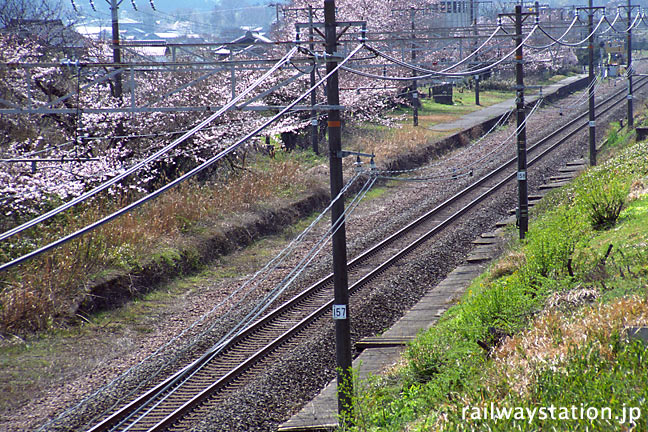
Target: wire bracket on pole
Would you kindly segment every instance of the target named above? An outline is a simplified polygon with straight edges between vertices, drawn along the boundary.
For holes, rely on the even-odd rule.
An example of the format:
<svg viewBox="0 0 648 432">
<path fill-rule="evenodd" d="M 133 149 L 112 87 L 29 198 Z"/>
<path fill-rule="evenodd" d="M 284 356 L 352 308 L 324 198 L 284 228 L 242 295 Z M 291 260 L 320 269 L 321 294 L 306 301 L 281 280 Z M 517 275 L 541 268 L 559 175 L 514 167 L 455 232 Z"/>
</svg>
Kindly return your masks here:
<svg viewBox="0 0 648 432">
<path fill-rule="evenodd" d="M 341 61 L 345 59 L 345 56 L 342 55 L 337 52 L 334 52 L 330 54 L 324 52 L 322 56 L 319 56 L 321 61 L 337 61 L 337 62 Z"/>
<path fill-rule="evenodd" d="M 343 158 L 347 156 L 356 156 L 361 157 L 359 156 L 370 158 L 375 158 L 375 154 L 371 154 L 359 152 L 341 150 L 337 152 L 337 157 L 339 158 Z"/>
<path fill-rule="evenodd" d="M 542 90 L 543 86 L 541 85 L 515 85 L 514 88 L 516 90 L 536 89 L 538 89 Z"/>
</svg>

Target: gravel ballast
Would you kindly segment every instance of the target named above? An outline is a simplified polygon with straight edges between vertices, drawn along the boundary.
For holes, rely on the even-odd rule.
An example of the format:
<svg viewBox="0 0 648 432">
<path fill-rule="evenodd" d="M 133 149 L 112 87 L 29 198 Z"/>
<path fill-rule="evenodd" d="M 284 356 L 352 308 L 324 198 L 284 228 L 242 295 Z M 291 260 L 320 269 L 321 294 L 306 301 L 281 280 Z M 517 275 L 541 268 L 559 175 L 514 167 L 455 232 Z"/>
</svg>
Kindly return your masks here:
<svg viewBox="0 0 648 432">
<path fill-rule="evenodd" d="M 145 323 L 151 330 L 141 334 L 126 328 L 107 329 L 96 334 L 104 348 L 94 354 L 94 364 L 85 366 L 77 375 L 22 407 L 2 414 L 0 425 L 6 431 L 33 430 L 67 407 L 71 407 L 88 395 L 149 355 L 227 296 L 234 282 L 240 284 L 247 276 L 240 276 L 212 281 L 207 276 L 162 310 L 156 310 Z M 462 261 L 471 247 L 471 241 L 482 232 L 490 230 L 516 203 L 516 188 L 512 183 L 424 247 L 409 256 L 407 262 L 387 271 L 360 295 L 351 298 L 353 341 L 382 331 L 394 322 L 426 292 Z M 194 430 L 271 431 L 297 411 L 335 375 L 333 324 L 329 322 L 305 336 L 302 343 L 291 344 L 274 363 L 250 383 L 241 387 L 196 425 Z M 471 182 L 471 177 L 453 181 L 389 185 L 381 196 L 362 203 L 347 221 L 348 248 L 350 257 L 396 230 Z M 59 425 L 60 430 L 76 429 L 138 386 L 141 377 L 150 376 L 166 364 L 165 371 L 170 372 L 219 338 L 227 329 L 224 321 L 185 353 L 180 354 L 180 347 L 195 339 L 209 324 L 198 325 L 178 341 L 170 351 L 146 362 L 137 372 L 107 392 L 102 392 L 89 404 L 65 417 Z M 556 152 L 531 169 L 529 175 L 529 192 L 533 192 L 568 161 L 582 157 L 587 150 L 587 129 L 567 142 Z M 569 117 L 552 108 L 538 111 L 530 120 L 526 132 L 530 143 L 555 129 L 556 123 Z M 329 223 L 324 220 L 273 277 L 264 282 L 258 295 L 270 290 L 324 232 Z M 490 134 L 475 151 L 468 151 L 454 159 L 452 166 L 462 166 L 494 149 L 513 129 L 509 127 Z M 327 252 L 314 261 L 284 298 L 330 271 L 330 258 Z M 475 178 L 514 155 L 514 139 L 475 170 Z M 71 342 L 69 355 L 83 355 L 87 341 Z M 626 105 L 622 105 L 607 117 L 615 119 L 623 116 Z M 232 323 L 245 312 L 242 308 L 227 320 Z M 562 104 L 578 99 L 577 94 L 555 103 Z M 604 84 L 601 93 L 618 89 Z"/>
</svg>

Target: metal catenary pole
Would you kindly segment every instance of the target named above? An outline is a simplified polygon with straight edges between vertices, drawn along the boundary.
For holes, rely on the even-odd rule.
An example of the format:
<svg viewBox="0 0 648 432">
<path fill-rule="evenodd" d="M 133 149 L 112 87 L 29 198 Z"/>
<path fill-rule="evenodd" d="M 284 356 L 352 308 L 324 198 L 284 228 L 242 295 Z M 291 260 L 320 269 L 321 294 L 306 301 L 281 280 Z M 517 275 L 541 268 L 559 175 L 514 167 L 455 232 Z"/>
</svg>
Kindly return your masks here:
<svg viewBox="0 0 648 432">
<path fill-rule="evenodd" d="M 521 5 L 515 5 L 515 12 L 516 47 L 515 63 L 517 96 L 516 101 L 517 123 L 518 128 L 517 137 L 517 154 L 518 170 L 517 174 L 518 186 L 518 214 L 519 238 L 524 240 L 528 227 L 528 198 L 527 175 L 527 159 L 526 136 L 525 117 L 524 94 L 524 72 L 523 65 L 522 28 L 523 18 Z"/>
<path fill-rule="evenodd" d="M 351 426 L 354 422 L 352 412 L 352 396 L 353 390 L 350 327 L 347 262 L 345 223 L 343 216 L 344 206 L 344 199 L 338 199 L 331 208 L 331 215 L 332 223 L 340 225 L 332 239 L 334 280 L 334 295 L 333 316 L 335 320 L 338 397 L 338 412 L 340 416 L 340 420 L 344 427 Z M 343 179 L 341 145 L 341 119 L 339 109 L 331 109 L 328 113 L 328 122 L 331 198 L 336 197 L 340 192 L 343 186 Z M 324 0 L 326 48 L 327 60 L 326 65 L 327 75 L 337 66 L 336 53 L 337 38 L 336 31 L 335 0 Z M 327 99 L 329 104 L 339 105 L 339 84 L 337 71 L 327 79 Z"/>
<path fill-rule="evenodd" d="M 314 108 L 311 112 L 311 135 L 312 149 L 315 154 L 319 154 L 318 143 L 318 119 L 316 110 Z M 311 52 L 314 52 L 314 39 L 313 16 L 313 8 L 309 5 L 308 9 L 309 17 L 309 48 Z M 315 69 L 317 64 L 315 60 L 313 60 L 312 69 L 310 73 L 310 88 L 314 87 L 316 79 L 316 73 Z M 317 99 L 316 91 L 312 91 L 310 95 L 311 106 L 313 107 L 317 104 Z"/>
<path fill-rule="evenodd" d="M 113 56 L 113 62 L 116 64 L 121 64 L 121 58 L 120 41 L 119 32 L 118 9 L 122 1 L 110 0 L 110 4 L 112 20 L 112 34 Z M 114 88 L 114 92 L 113 96 L 120 99 L 122 95 L 122 78 L 121 71 L 115 75 Z"/>
</svg>

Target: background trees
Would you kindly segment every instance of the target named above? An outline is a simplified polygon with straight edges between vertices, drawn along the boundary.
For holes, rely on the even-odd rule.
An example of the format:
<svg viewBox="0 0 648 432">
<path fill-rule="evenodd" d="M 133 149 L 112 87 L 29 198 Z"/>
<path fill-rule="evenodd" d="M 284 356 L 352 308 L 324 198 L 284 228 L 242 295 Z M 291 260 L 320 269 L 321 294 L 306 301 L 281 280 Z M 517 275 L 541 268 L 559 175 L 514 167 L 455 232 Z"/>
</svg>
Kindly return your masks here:
<svg viewBox="0 0 648 432">
<path fill-rule="evenodd" d="M 63 6 L 61 0 L 0 0 L 0 26 L 5 27 L 19 25 L 21 21 L 34 20 L 52 20 L 66 18 L 70 18 L 66 14 Z"/>
</svg>

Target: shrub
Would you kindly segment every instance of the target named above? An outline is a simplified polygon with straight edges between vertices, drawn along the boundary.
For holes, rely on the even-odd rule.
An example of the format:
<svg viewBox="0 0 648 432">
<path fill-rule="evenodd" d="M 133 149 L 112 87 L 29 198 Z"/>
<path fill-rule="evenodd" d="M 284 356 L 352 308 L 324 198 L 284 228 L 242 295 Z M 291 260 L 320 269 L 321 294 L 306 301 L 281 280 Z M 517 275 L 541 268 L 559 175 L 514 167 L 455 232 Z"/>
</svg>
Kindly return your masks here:
<svg viewBox="0 0 648 432">
<path fill-rule="evenodd" d="M 626 181 L 625 176 L 619 175 L 613 171 L 599 171 L 587 176 L 583 179 L 580 200 L 593 228 L 599 230 L 609 228 L 615 224 L 625 204 L 629 191 L 629 186 Z"/>
<path fill-rule="evenodd" d="M 614 122 L 610 124 L 610 128 L 607 134 L 607 146 L 610 147 L 614 147 L 618 145 L 621 141 L 621 137 L 618 132 L 620 128 L 620 126 L 619 122 Z"/>
<path fill-rule="evenodd" d="M 561 206 L 545 216 L 528 234 L 528 241 L 526 249 L 526 256 L 527 264 L 524 270 L 535 277 L 548 277 L 564 275 L 568 269 L 568 263 L 575 249 L 578 242 L 584 240 L 587 230 L 578 209 Z"/>
</svg>

